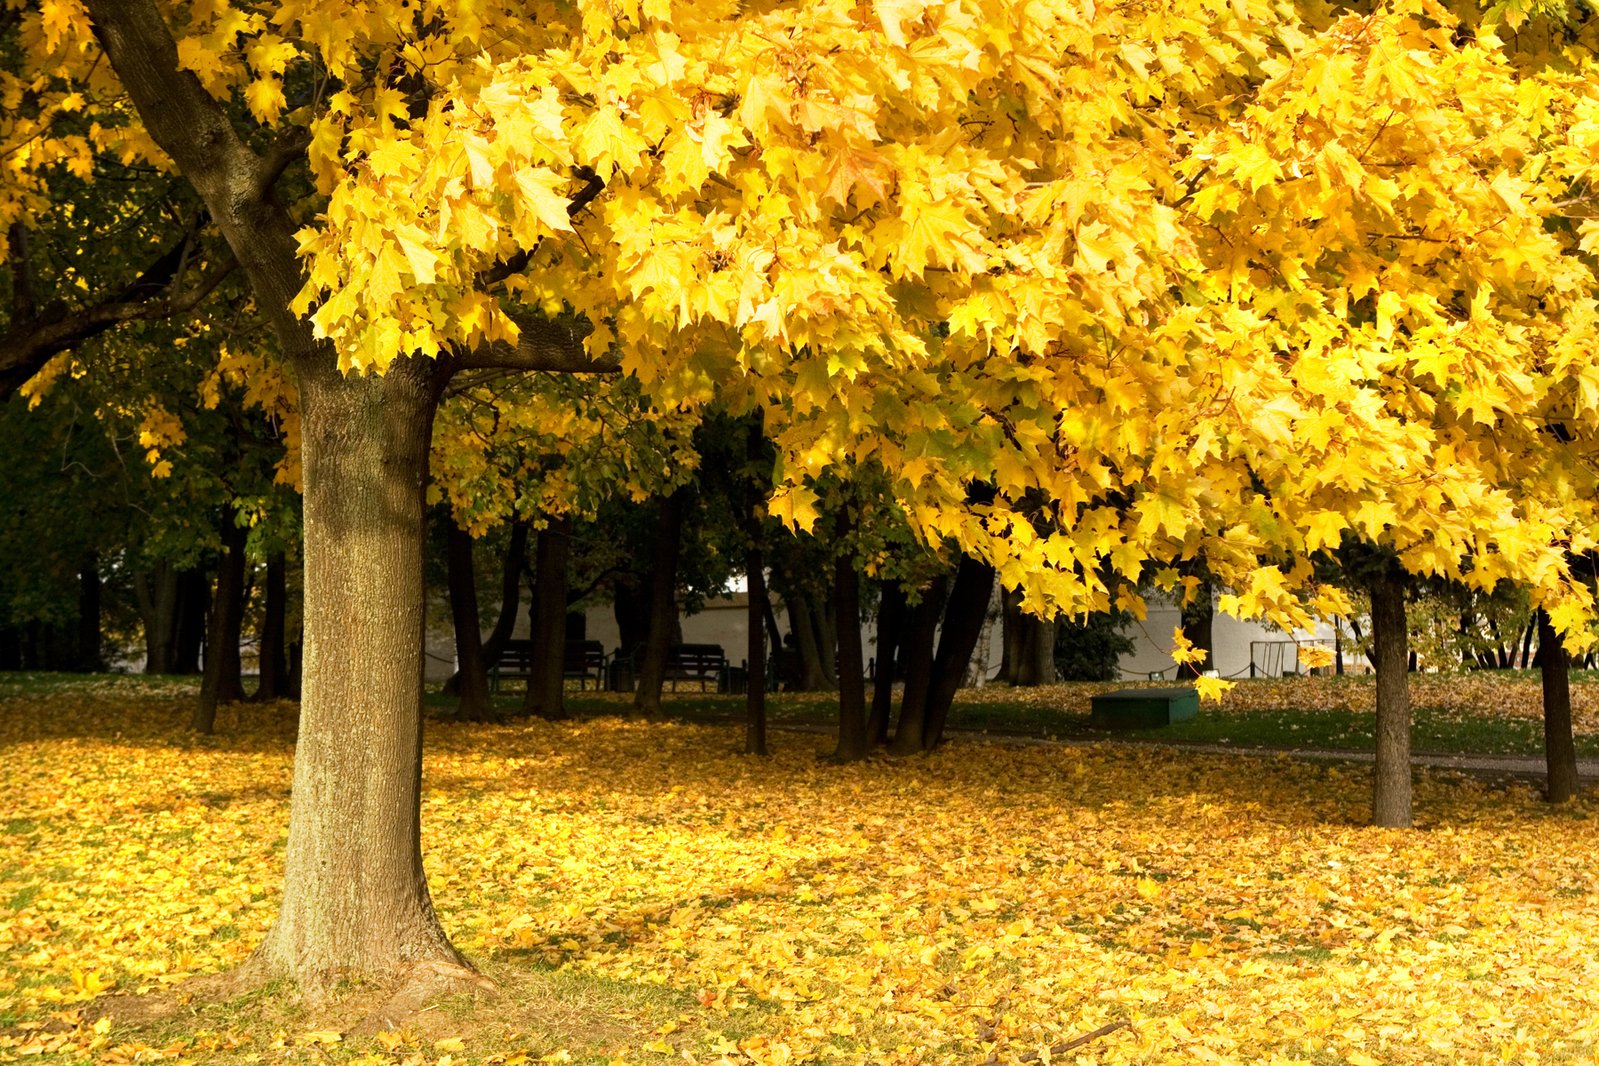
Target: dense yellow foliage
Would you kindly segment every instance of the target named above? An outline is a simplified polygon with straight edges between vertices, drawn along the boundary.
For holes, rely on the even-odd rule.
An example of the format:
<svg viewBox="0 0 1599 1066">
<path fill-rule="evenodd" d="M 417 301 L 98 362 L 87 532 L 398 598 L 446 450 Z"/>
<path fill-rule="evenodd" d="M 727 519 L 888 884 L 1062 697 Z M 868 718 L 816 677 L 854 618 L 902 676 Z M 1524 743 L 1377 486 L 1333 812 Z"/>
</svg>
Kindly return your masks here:
<svg viewBox="0 0 1599 1066">
<path fill-rule="evenodd" d="M 423 813 L 430 882 L 455 942 L 492 972 L 560 966 L 576 978 L 661 987 L 688 1005 L 674 1025 L 605 1055 L 625 1063 L 979 1063 L 992 1051 L 1004 1063 L 1122 1018 L 1132 1024 L 1075 1052 L 1081 1062 L 1586 1062 L 1599 1052 L 1599 917 L 1594 804 L 1549 811 L 1528 791 L 1425 776 L 1418 791 L 1419 833 L 1367 829 L 1365 771 L 1116 748 L 952 746 L 930 758 L 841 767 L 816 760 L 817 737 L 781 735 L 772 761 L 740 758 L 727 731 L 599 721 L 576 725 L 438 726 L 430 734 Z M 0 716 L 0 1013 L 32 1023 L 67 1017 L 101 989 L 136 992 L 241 962 L 272 918 L 290 763 L 291 713 L 285 708 L 237 708 L 214 743 L 178 739 L 187 703 L 105 694 L 7 700 Z M 174 1038 L 142 1059 L 320 1062 L 564 1061 L 557 1047 L 442 1040 L 385 1048 L 327 1033 L 288 1032 L 237 1046 L 248 1034 L 213 1032 Z M 131 1062 L 140 1049 L 124 1031 L 0 1029 L 0 1061 L 43 1051 L 60 1061 Z"/>
</svg>

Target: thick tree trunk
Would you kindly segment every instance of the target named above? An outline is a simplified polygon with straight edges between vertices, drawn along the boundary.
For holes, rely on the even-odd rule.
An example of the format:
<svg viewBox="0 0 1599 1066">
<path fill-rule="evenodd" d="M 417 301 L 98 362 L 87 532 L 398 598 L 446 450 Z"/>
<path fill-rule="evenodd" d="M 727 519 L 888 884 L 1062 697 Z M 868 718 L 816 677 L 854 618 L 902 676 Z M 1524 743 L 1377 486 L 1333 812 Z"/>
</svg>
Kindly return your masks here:
<svg viewBox="0 0 1599 1066">
<path fill-rule="evenodd" d="M 453 514 L 444 518 L 446 541 L 446 568 L 457 664 L 455 693 L 457 717 L 469 721 L 488 721 L 495 717 L 493 704 L 490 698 L 486 662 L 482 650 L 480 624 L 473 560 L 473 536 L 455 522 Z"/>
<path fill-rule="evenodd" d="M 902 641 L 907 606 L 904 590 L 896 580 L 881 582 L 876 647 L 876 663 L 871 710 L 867 726 L 868 742 L 873 745 L 886 744 L 893 704 L 893 685 L 897 675 L 896 662 Z"/>
<path fill-rule="evenodd" d="M 202 734 L 214 732 L 216 710 L 221 703 L 239 702 L 244 696 L 241 677 L 240 644 L 244 603 L 246 562 L 245 553 L 248 530 L 238 525 L 230 514 L 223 518 L 221 530 L 223 547 L 209 621 L 201 693 L 191 721 L 191 729 Z"/>
<path fill-rule="evenodd" d="M 98 569 L 99 561 L 97 553 L 90 551 L 80 570 L 78 614 L 74 669 L 83 672 L 97 672 L 104 669 L 101 620 L 102 585 Z"/>
<path fill-rule="evenodd" d="M 1410 755 L 1410 714 L 1408 684 L 1408 634 L 1406 608 L 1407 579 L 1396 563 L 1389 562 L 1370 582 L 1373 664 L 1376 675 L 1376 760 L 1374 774 L 1373 823 L 1385 827 L 1409 827 L 1412 823 L 1412 794 Z"/>
<path fill-rule="evenodd" d="M 539 533 L 535 554 L 535 601 L 533 607 L 533 659 L 524 704 L 525 713 L 548 719 L 564 719 L 568 716 L 564 703 L 564 668 L 572 520 L 568 515 L 550 517 L 546 528 Z"/>
<path fill-rule="evenodd" d="M 889 750 L 895 755 L 908 755 L 922 751 L 926 719 L 927 700 L 932 679 L 937 628 L 946 597 L 947 579 L 940 576 L 931 586 L 923 590 L 920 602 L 910 608 L 904 640 L 904 682 L 899 719 Z"/>
<path fill-rule="evenodd" d="M 953 700 L 963 681 L 983 626 L 995 578 L 993 566 L 969 556 L 963 556 L 950 594 L 928 691 L 923 730 L 923 750 L 933 750 L 941 741 Z"/>
<path fill-rule="evenodd" d="M 301 375 L 305 529 L 305 686 L 294 771 L 283 902 L 276 922 L 258 952 L 259 965 L 315 986 L 347 974 L 403 972 L 428 961 L 464 966 L 436 919 L 424 878 L 420 846 L 421 707 L 424 635 L 422 547 L 427 456 L 435 394 L 427 363 L 404 359 L 391 366 L 384 377 L 339 378 L 334 372 Z"/>
<path fill-rule="evenodd" d="M 1023 671 L 1023 662 L 1027 652 L 1025 625 L 1026 616 L 1021 609 L 1021 595 L 1019 591 L 1006 589 L 1001 591 L 1001 642 L 1002 650 L 1000 667 L 994 679 L 995 684 L 1017 685 Z"/>
<path fill-rule="evenodd" d="M 1547 800 L 1552 803 L 1563 803 L 1575 798 L 1579 789 L 1576 755 L 1573 736 L 1569 678 L 1570 660 L 1565 647 L 1551 624 L 1546 612 L 1540 610 L 1537 615 L 1547 774 Z"/>
<path fill-rule="evenodd" d="M 662 500 L 652 562 L 650 596 L 650 624 L 639 666 L 634 705 L 637 710 L 653 720 L 662 718 L 662 693 L 667 655 L 677 623 L 676 585 L 682 526 L 689 490 L 680 488 Z"/>
<path fill-rule="evenodd" d="M 838 661 L 840 708 L 838 739 L 835 758 L 841 761 L 853 761 L 865 758 L 870 749 L 866 714 L 864 665 L 860 634 L 859 577 L 852 554 L 840 552 L 835 564 L 835 599 L 838 616 Z M 847 515 L 841 517 L 840 539 L 847 535 Z"/>
<path fill-rule="evenodd" d="M 285 554 L 279 550 L 267 557 L 261 630 L 259 635 L 258 684 L 253 700 L 268 701 L 289 698 L 291 691 L 287 650 L 287 562 Z"/>
</svg>

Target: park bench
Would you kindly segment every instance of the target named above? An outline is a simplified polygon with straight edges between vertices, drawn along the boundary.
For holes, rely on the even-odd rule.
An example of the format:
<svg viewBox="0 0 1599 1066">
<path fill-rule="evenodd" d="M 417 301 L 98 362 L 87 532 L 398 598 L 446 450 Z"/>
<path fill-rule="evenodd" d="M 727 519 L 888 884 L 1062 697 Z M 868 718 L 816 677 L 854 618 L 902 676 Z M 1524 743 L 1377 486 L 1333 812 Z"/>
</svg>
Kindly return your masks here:
<svg viewBox="0 0 1599 1066">
<path fill-rule="evenodd" d="M 669 646 L 663 680 L 671 683 L 675 692 L 678 682 L 691 681 L 700 683 L 703 692 L 712 684 L 722 687 L 726 682 L 725 676 L 728 666 L 723 647 L 713 644 L 676 644 Z"/>
<path fill-rule="evenodd" d="M 513 639 L 505 642 L 499 655 L 489 667 L 490 691 L 497 691 L 502 680 L 526 682 L 530 680 L 533 661 L 533 646 L 531 640 Z"/>
<path fill-rule="evenodd" d="M 606 675 L 607 658 L 601 642 L 593 640 L 568 640 L 565 645 L 564 666 L 564 678 L 569 679 L 579 679 L 581 690 L 585 690 L 589 680 L 594 682 L 597 690 L 604 686 Z"/>
<path fill-rule="evenodd" d="M 576 641 L 568 640 L 565 647 L 563 673 L 566 679 L 579 679 L 581 688 L 586 689 L 587 681 L 592 680 L 598 690 L 605 682 L 606 658 L 601 642 L 589 640 Z M 533 662 L 533 641 L 524 639 L 513 639 L 506 642 L 499 656 L 489 669 L 491 691 L 497 691 L 501 681 L 530 681 Z"/>
</svg>

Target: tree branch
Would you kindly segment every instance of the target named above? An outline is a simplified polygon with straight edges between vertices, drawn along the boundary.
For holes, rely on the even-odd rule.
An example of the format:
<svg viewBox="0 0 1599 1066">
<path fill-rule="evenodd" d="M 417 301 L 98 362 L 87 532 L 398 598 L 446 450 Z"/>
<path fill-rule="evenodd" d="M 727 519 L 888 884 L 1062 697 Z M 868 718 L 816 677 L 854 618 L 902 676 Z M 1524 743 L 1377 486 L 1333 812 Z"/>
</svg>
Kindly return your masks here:
<svg viewBox="0 0 1599 1066">
<path fill-rule="evenodd" d="M 311 141 L 311 133 L 307 127 L 295 126 L 284 129 L 272 143 L 261 158 L 256 176 L 253 194 L 256 198 L 263 198 L 270 194 L 277 181 L 288 167 L 305 156 Z"/>
<path fill-rule="evenodd" d="M 493 285 L 525 270 L 537 248 L 536 242 L 533 248 L 523 250 L 479 273 L 476 280 L 478 288 L 487 290 Z M 571 199 L 567 208 L 568 218 L 574 218 L 599 196 L 606 185 L 596 172 L 587 167 L 574 168 L 573 175 L 584 180 L 586 184 Z"/>
<path fill-rule="evenodd" d="M 515 345 L 504 342 L 495 342 L 457 353 L 456 370 L 496 369 L 574 373 L 620 373 L 620 361 L 608 355 L 597 359 L 589 354 L 583 343 L 594 327 L 584 317 L 569 314 L 554 318 L 524 313 L 511 315 L 521 333 Z"/>
<path fill-rule="evenodd" d="M 0 399 L 11 395 L 39 371 L 51 358 L 103 333 L 123 322 L 164 318 L 187 312 L 200 304 L 237 265 L 231 257 L 183 293 L 146 299 L 129 298 L 151 290 L 153 271 L 176 269 L 172 252 L 168 252 L 134 282 L 103 303 L 76 311 L 59 302 L 49 305 L 39 314 L 15 323 L 0 338 Z"/>
</svg>

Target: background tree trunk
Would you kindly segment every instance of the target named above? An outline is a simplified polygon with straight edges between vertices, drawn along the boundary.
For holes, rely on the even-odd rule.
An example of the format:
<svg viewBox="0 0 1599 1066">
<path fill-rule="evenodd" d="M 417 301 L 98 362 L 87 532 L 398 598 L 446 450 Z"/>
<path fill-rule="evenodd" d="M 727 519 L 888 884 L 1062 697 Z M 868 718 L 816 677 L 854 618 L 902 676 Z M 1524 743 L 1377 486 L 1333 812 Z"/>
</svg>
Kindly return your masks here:
<svg viewBox="0 0 1599 1066">
<path fill-rule="evenodd" d="M 830 672 L 824 663 L 824 658 L 831 658 L 835 651 L 830 647 L 823 647 L 820 642 L 823 627 L 819 624 L 816 607 L 809 595 L 803 591 L 795 590 L 784 596 L 800 666 L 799 690 L 811 692 L 828 691 L 834 687 L 829 678 Z"/>
<path fill-rule="evenodd" d="M 403 974 L 430 960 L 465 968 L 435 916 L 426 885 L 420 849 L 421 702 L 424 659 L 423 534 L 426 469 L 436 391 L 429 360 L 401 359 L 383 375 L 342 378 L 334 368 L 300 367 L 305 515 L 305 686 L 295 761 L 283 898 L 277 919 L 257 953 L 257 965 L 311 987 L 322 986 L 340 974 Z"/>
<path fill-rule="evenodd" d="M 1178 677 L 1198 677 L 1214 666 L 1214 589 L 1207 571 L 1201 566 L 1201 584 L 1194 590 L 1194 599 L 1181 607 L 1181 624 L 1184 637 L 1197 649 L 1203 653 L 1203 657 L 1190 663 L 1180 664 L 1178 671 Z"/>
<path fill-rule="evenodd" d="M 962 556 L 949 598 L 928 690 L 922 742 L 923 750 L 931 750 L 941 742 L 952 702 L 968 671 L 972 654 L 981 633 L 995 578 L 995 570 L 986 563 L 969 556 Z"/>
<path fill-rule="evenodd" d="M 533 659 L 524 704 L 525 713 L 548 719 L 564 719 L 568 716 L 564 703 L 564 670 L 567 629 L 567 595 L 569 584 L 569 563 L 572 535 L 572 519 L 566 515 L 550 517 L 546 527 L 539 533 L 535 554 L 536 583 L 533 610 Z"/>
<path fill-rule="evenodd" d="M 1409 827 L 1412 823 L 1412 790 L 1410 756 L 1410 714 L 1408 684 L 1408 633 L 1405 601 L 1408 581 L 1396 562 L 1389 561 L 1370 582 L 1373 664 L 1376 675 L 1376 762 L 1374 772 L 1373 823 L 1385 827 Z"/>
<path fill-rule="evenodd" d="M 164 560 L 156 563 L 151 570 L 135 574 L 133 580 L 135 598 L 142 624 L 146 656 L 143 673 L 161 675 L 173 673 L 172 659 L 177 601 L 177 575 L 175 569 Z"/>
<path fill-rule="evenodd" d="M 1573 735 L 1569 680 L 1570 658 L 1546 612 L 1540 609 L 1537 613 L 1545 747 L 1546 751 L 1547 785 L 1546 797 L 1550 803 L 1563 803 L 1575 798 L 1579 789 L 1576 754 Z"/>
<path fill-rule="evenodd" d="M 763 554 L 757 542 L 753 542 L 746 555 L 748 602 L 747 625 L 747 655 L 748 683 L 746 687 L 746 714 L 744 754 L 763 756 L 769 755 L 766 734 L 766 705 L 767 635 L 763 623 L 768 601 Z"/>
<path fill-rule="evenodd" d="M 513 634 L 520 605 L 521 581 L 526 562 L 525 558 L 529 527 L 529 522 L 519 520 L 511 522 L 508 547 L 502 561 L 499 611 L 493 627 L 488 636 L 480 639 L 480 656 L 485 672 L 497 661 L 506 643 Z M 448 695 L 459 695 L 460 677 L 459 671 L 445 681 L 441 691 Z M 481 626 L 481 610 L 478 621 Z"/>
<path fill-rule="evenodd" d="M 936 634 L 946 595 L 947 579 L 941 576 L 923 591 L 920 602 L 910 608 L 903 645 L 904 681 L 900 713 L 894 736 L 889 745 L 890 752 L 897 755 L 908 755 L 922 751 L 928 694 L 932 678 Z"/>
<path fill-rule="evenodd" d="M 249 530 L 238 525 L 230 512 L 223 518 L 221 530 L 223 548 L 209 622 L 201 693 L 191 721 L 192 730 L 207 735 L 214 731 L 216 710 L 220 704 L 243 700 L 240 649 L 246 564 L 245 549 Z"/>
<path fill-rule="evenodd" d="M 204 642 L 210 611 L 209 576 L 203 568 L 198 566 L 181 571 L 177 576 L 176 601 L 170 658 L 171 674 L 193 675 L 201 672 L 201 650 Z"/>
<path fill-rule="evenodd" d="M 659 720 L 663 715 L 661 699 L 667 655 L 677 625 L 676 582 L 683 519 L 688 493 L 687 488 L 680 488 L 661 500 L 659 522 L 652 563 L 650 597 L 650 624 L 639 666 L 634 705 L 637 710 L 652 720 Z"/>
<path fill-rule="evenodd" d="M 875 671 L 872 702 L 867 728 L 868 741 L 872 745 L 887 744 L 893 704 L 893 687 L 897 674 L 897 658 L 900 651 L 907 608 L 904 590 L 897 581 L 887 580 L 880 583 Z"/>
<path fill-rule="evenodd" d="M 291 692 L 288 667 L 286 630 L 287 608 L 287 562 L 285 554 L 279 550 L 267 557 L 261 631 L 259 637 L 258 669 L 259 681 L 254 699 L 264 701 L 287 698 Z"/>
<path fill-rule="evenodd" d="M 859 580 L 853 556 L 847 551 L 841 551 L 836 560 L 834 588 L 838 615 L 838 672 L 840 712 L 838 739 L 835 758 L 841 761 L 854 761 L 865 758 L 870 749 L 866 717 L 864 667 L 860 633 Z M 840 514 L 839 541 L 845 541 L 849 532 L 849 514 L 845 511 Z"/>
<path fill-rule="evenodd" d="M 455 694 L 457 717 L 469 721 L 488 721 L 496 717 L 489 693 L 487 666 L 482 650 L 480 624 L 473 559 L 474 538 L 456 522 L 452 514 L 444 517 L 446 540 L 446 569 L 457 662 Z"/>
</svg>

